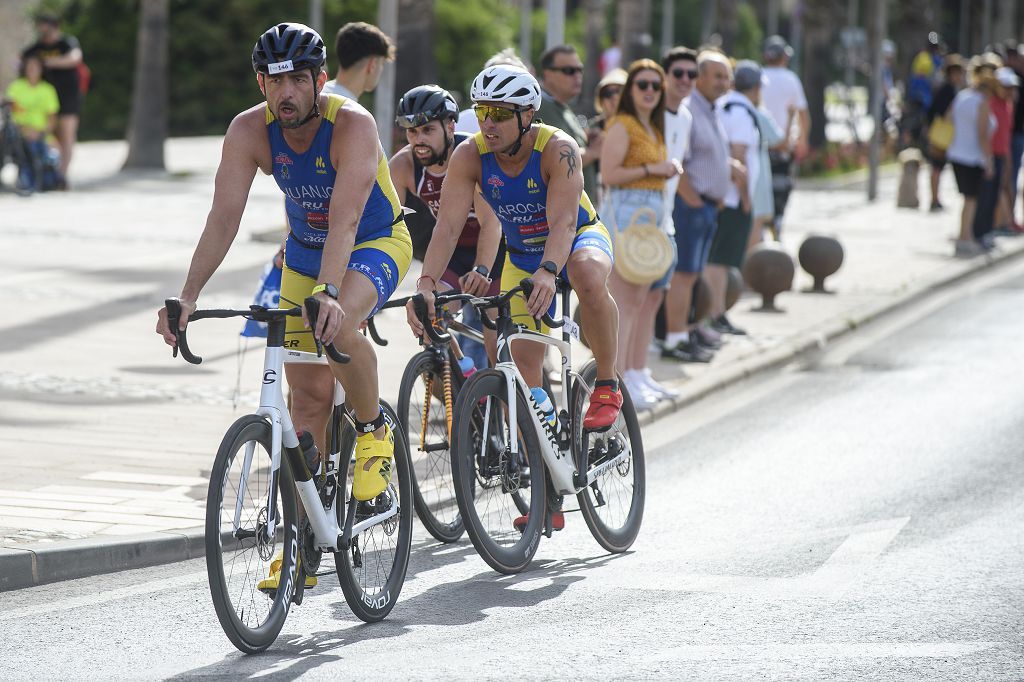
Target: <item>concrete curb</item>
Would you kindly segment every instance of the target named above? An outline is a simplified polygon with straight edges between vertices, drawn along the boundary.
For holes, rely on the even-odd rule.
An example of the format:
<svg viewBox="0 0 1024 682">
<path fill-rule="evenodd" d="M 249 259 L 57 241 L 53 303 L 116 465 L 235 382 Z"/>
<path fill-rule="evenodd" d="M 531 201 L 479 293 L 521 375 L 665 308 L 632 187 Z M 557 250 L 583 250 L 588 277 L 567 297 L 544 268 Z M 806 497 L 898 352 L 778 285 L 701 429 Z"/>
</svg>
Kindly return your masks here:
<svg viewBox="0 0 1024 682">
<path fill-rule="evenodd" d="M 198 558 L 205 555 L 204 533 L 202 527 L 178 532 L 158 532 L 101 540 L 95 538 L 61 541 L 24 547 L 16 546 L 0 547 L 0 592 L 95 575 Z M 681 397 L 660 403 L 654 410 L 645 410 L 639 414 L 639 422 L 644 426 L 672 414 L 713 393 L 759 373 L 780 367 L 817 350 L 870 322 L 905 308 L 928 296 L 972 277 L 977 274 L 1014 261 L 1024 255 L 1024 248 L 1019 247 L 976 262 L 968 262 L 950 274 L 935 277 L 915 289 L 884 302 L 869 304 L 853 311 L 844 319 L 832 319 L 792 336 L 773 348 L 752 350 L 746 355 L 708 374 L 688 380 L 680 389 Z"/>
</svg>

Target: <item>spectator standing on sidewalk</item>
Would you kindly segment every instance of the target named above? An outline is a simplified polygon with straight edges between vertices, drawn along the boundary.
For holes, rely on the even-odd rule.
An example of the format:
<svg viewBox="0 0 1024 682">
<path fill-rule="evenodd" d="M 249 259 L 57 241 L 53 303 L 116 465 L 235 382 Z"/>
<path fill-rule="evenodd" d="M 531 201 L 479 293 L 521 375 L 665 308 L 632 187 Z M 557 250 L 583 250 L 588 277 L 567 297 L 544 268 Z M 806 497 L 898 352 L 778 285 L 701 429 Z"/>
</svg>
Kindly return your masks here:
<svg viewBox="0 0 1024 682">
<path fill-rule="evenodd" d="M 996 69 L 997 90 L 991 105 L 997 121 L 997 127 L 992 143 L 996 166 L 995 198 L 993 204 L 993 218 L 992 223 L 996 232 L 1013 234 L 1013 223 L 1012 202 L 1010 195 L 1009 176 L 1011 169 L 1012 137 L 1014 110 L 1017 101 L 1020 82 L 1015 72 L 1006 65 Z M 991 235 L 986 245 L 991 245 Z"/>
<path fill-rule="evenodd" d="M 805 92 L 800 79 L 788 66 L 793 50 L 782 36 L 775 35 L 766 39 L 763 51 L 765 83 L 762 96 L 765 107 L 786 134 L 784 141 L 771 151 L 771 171 L 773 179 L 775 214 L 772 227 L 775 238 L 779 239 L 782 227 L 782 220 L 792 187 L 792 163 L 803 159 L 807 155 L 810 120 Z"/>
<path fill-rule="evenodd" d="M 927 150 L 927 157 L 931 166 L 930 184 L 931 194 L 930 211 L 941 211 L 944 207 L 940 201 L 939 188 L 941 173 L 947 162 L 946 153 L 950 140 L 944 140 L 945 133 L 940 134 L 940 130 L 951 130 L 950 108 L 958 92 L 964 87 L 965 77 L 962 58 L 957 54 L 950 54 L 945 58 L 943 66 L 944 79 L 933 95 L 931 105 L 927 113 L 927 122 L 929 130 Z"/>
<path fill-rule="evenodd" d="M 968 257 L 976 255 L 983 250 L 973 233 L 979 194 L 983 181 L 994 177 L 994 163 L 992 155 L 991 138 L 996 122 L 990 111 L 988 97 L 995 87 L 991 67 L 983 64 L 977 56 L 971 60 L 968 73 L 969 86 L 957 94 L 951 107 L 954 130 L 953 139 L 947 151 L 947 157 L 952 164 L 959 191 L 964 198 L 959 236 L 955 248 L 955 255 Z"/>
<path fill-rule="evenodd" d="M 763 95 L 759 94 L 762 99 L 754 101 L 755 106 L 754 113 L 756 117 L 760 138 L 758 149 L 758 165 L 759 171 L 751 188 L 752 220 L 752 227 L 747 245 L 747 254 L 757 244 L 764 240 L 764 225 L 770 224 L 775 214 L 775 208 L 771 169 L 770 150 L 785 139 L 784 133 L 779 125 L 763 106 Z M 764 83 L 762 78 L 762 93 Z"/>
<path fill-rule="evenodd" d="M 1024 43 L 1018 44 L 1008 44 L 1006 64 L 1013 70 L 1021 84 L 1018 88 L 1017 99 L 1015 104 L 1011 142 L 1011 162 L 1009 182 L 1010 186 L 1010 200 L 1011 228 L 1015 231 L 1021 231 L 1014 228 L 1024 224 L 1024 217 L 1019 224 L 1016 218 L 1016 198 L 1019 192 L 1019 174 L 1024 156 L 1024 96 L 1022 92 L 1024 88 Z"/>
<path fill-rule="evenodd" d="M 350 22 L 341 27 L 336 35 L 335 46 L 335 54 L 339 63 L 339 68 L 335 79 L 328 81 L 323 90 L 324 94 L 336 94 L 357 101 L 363 93 L 372 91 L 377 87 L 385 64 L 395 60 L 396 48 L 391 39 L 377 26 L 363 22 Z"/>
<path fill-rule="evenodd" d="M 664 124 L 664 73 L 660 65 L 647 58 L 631 63 L 616 114 L 607 123 L 601 156 L 602 178 L 609 188 L 601 211 L 614 237 L 613 246 L 620 244 L 624 230 L 632 225 L 653 221 L 654 226 L 663 227 L 665 182 L 682 172 L 679 159 L 667 157 Z M 609 280 L 609 288 L 619 310 L 618 340 L 616 364 L 638 409 L 652 408 L 661 398 L 671 397 L 671 391 L 647 380 L 647 350 L 653 337 L 654 320 L 674 267 L 674 262 L 651 283 L 638 284 L 625 280 L 613 267 Z"/>
<path fill-rule="evenodd" d="M 55 87 L 60 105 L 57 115 L 55 133 L 60 151 L 59 175 L 61 188 L 67 189 L 66 179 L 77 138 L 82 97 L 80 79 L 78 68 L 84 58 L 77 38 L 62 33 L 59 19 L 56 15 L 43 13 L 37 16 L 35 22 L 38 37 L 36 42 L 23 51 L 22 59 L 32 56 L 40 57 L 44 68 L 43 78 Z"/>
<path fill-rule="evenodd" d="M 666 301 L 666 338 L 661 357 L 687 362 L 709 362 L 712 354 L 700 345 L 689 321 L 693 299 L 693 288 L 706 264 L 710 246 L 717 224 L 717 213 L 732 177 L 727 136 L 713 104 L 729 90 L 732 72 L 728 58 L 720 52 L 707 50 L 698 55 L 696 86 L 683 102 L 692 116 L 692 125 L 687 155 L 684 160 L 684 173 L 680 176 L 677 191 L 681 201 L 677 201 L 673 216 L 678 260 Z"/>
<path fill-rule="evenodd" d="M 542 104 L 536 116 L 545 123 L 551 125 L 570 135 L 579 145 L 582 155 L 584 186 L 587 195 L 599 203 L 599 187 L 595 163 L 599 160 L 602 136 L 601 132 L 593 129 L 588 133 L 568 103 L 580 95 L 582 88 L 584 67 L 575 47 L 563 44 L 554 46 L 545 51 L 540 58 L 541 72 Z"/>
<path fill-rule="evenodd" d="M 1015 78 L 1012 71 L 1002 72 L 1001 60 L 993 55 L 982 57 L 987 60 L 985 72 L 992 83 L 987 96 L 990 113 L 995 123 L 991 131 L 990 149 L 992 160 L 992 173 L 984 175 L 979 191 L 976 211 L 973 223 L 973 235 L 976 242 L 986 249 L 994 247 L 993 232 L 995 225 L 995 217 L 1004 175 L 1010 152 L 1010 128 L 1012 124 L 1012 104 L 1006 100 L 1006 88 L 1002 80 L 1007 76 Z"/>
<path fill-rule="evenodd" d="M 752 225 L 752 191 L 761 172 L 759 154 L 762 138 L 755 108 L 761 96 L 763 70 L 755 62 L 745 60 L 737 63 L 734 76 L 734 89 L 721 98 L 717 104 L 730 147 L 730 153 L 735 163 L 743 166 L 747 174 L 733 179 L 728 188 L 719 217 L 719 223 L 710 250 L 706 275 L 711 297 L 712 328 L 721 333 L 744 335 L 745 331 L 732 325 L 725 316 L 728 267 L 742 268 Z"/>
</svg>

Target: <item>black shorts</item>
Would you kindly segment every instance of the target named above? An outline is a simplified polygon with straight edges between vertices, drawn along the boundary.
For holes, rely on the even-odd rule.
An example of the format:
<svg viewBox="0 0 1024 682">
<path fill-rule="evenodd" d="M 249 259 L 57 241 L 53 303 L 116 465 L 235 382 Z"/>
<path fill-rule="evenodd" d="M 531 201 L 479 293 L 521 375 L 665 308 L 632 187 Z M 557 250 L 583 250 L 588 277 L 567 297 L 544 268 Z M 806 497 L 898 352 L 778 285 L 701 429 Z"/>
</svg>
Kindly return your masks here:
<svg viewBox="0 0 1024 682">
<path fill-rule="evenodd" d="M 64 87 L 57 90 L 59 106 L 58 116 L 71 115 L 79 115 L 81 107 L 81 93 L 77 87 Z"/>
<path fill-rule="evenodd" d="M 969 166 L 955 162 L 951 162 L 959 191 L 964 197 L 973 198 L 978 196 L 979 191 L 983 177 L 983 168 L 978 166 Z"/>
<path fill-rule="evenodd" d="M 751 215 L 743 212 L 740 208 L 733 208 L 725 207 L 719 212 L 718 223 L 711 245 L 708 257 L 708 263 L 712 264 L 742 268 L 752 224 Z"/>
</svg>

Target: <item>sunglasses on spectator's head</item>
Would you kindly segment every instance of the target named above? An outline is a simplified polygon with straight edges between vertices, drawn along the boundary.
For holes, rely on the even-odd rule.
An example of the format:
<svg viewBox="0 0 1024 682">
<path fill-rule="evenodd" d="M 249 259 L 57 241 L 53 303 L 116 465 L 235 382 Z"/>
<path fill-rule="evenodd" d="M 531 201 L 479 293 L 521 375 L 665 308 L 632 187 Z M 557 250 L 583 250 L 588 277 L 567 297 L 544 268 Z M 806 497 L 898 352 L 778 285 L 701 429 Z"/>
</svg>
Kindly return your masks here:
<svg viewBox="0 0 1024 682">
<path fill-rule="evenodd" d="M 607 99 L 621 94 L 621 88 L 617 87 L 607 88 L 601 91 L 600 96 L 601 99 Z"/>
<path fill-rule="evenodd" d="M 551 66 L 553 67 L 547 67 L 547 71 L 548 70 L 558 71 L 567 76 L 573 76 L 582 73 L 584 69 L 580 66 L 567 66 L 557 67 Z"/>
<path fill-rule="evenodd" d="M 677 79 L 681 79 L 683 75 L 687 75 L 691 81 L 692 80 L 696 79 L 698 75 L 698 69 L 686 69 L 679 67 L 680 68 L 675 68 L 670 71 L 671 75 Z"/>
<path fill-rule="evenodd" d="M 510 109 L 493 105 L 488 105 L 474 104 L 472 107 L 479 122 L 483 122 L 489 117 L 495 123 L 500 123 L 511 119 L 518 112 L 524 111 L 524 109 Z"/>
<path fill-rule="evenodd" d="M 661 81 L 636 80 L 634 83 L 640 90 L 646 92 L 650 88 L 655 92 L 660 92 L 662 85 Z"/>
</svg>

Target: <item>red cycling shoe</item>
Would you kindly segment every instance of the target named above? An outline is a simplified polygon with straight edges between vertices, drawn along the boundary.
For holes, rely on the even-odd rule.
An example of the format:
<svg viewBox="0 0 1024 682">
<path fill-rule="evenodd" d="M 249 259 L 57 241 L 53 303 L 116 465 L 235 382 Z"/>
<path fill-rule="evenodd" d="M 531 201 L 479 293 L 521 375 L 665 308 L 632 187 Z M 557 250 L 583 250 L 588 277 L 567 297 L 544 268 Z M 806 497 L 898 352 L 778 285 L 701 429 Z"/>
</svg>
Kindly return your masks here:
<svg viewBox="0 0 1024 682">
<path fill-rule="evenodd" d="M 599 432 L 606 430 L 612 426 L 618 418 L 623 401 L 621 388 L 612 391 L 610 387 L 600 386 L 595 388 L 590 398 L 590 403 L 582 424 L 586 430 Z"/>
<path fill-rule="evenodd" d="M 564 529 L 565 524 L 563 512 L 560 511 L 556 512 L 552 512 L 551 519 L 552 531 L 558 531 Z M 527 525 L 529 517 L 528 515 L 522 515 L 513 520 L 513 524 L 516 529 L 522 533 Z"/>
</svg>

